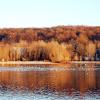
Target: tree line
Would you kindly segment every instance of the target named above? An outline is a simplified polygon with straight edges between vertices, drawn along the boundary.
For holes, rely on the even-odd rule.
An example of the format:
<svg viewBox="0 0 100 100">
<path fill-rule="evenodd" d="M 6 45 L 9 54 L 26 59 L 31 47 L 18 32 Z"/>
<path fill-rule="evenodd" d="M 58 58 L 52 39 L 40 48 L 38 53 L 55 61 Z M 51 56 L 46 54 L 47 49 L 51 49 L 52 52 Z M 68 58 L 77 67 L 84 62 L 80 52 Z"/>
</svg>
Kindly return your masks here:
<svg viewBox="0 0 100 100">
<path fill-rule="evenodd" d="M 44 28 L 8 28 L 0 29 L 0 60 L 22 60 L 22 61 L 25 60 L 31 61 L 36 60 L 46 60 L 54 62 L 64 62 L 70 60 L 95 60 L 96 54 L 97 54 L 98 59 L 100 58 L 100 54 L 98 53 L 97 52 L 98 49 L 100 53 L 100 27 L 79 26 L 78 26 L 56 26 L 58 27 Z"/>
</svg>

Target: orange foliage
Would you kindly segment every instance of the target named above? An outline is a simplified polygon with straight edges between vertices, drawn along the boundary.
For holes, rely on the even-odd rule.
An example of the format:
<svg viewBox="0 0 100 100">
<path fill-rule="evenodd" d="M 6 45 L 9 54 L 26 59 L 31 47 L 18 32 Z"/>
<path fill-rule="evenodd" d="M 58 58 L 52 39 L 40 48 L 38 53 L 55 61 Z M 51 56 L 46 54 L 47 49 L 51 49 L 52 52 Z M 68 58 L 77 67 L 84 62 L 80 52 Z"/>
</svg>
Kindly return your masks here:
<svg viewBox="0 0 100 100">
<path fill-rule="evenodd" d="M 49 60 L 55 62 L 59 62 L 69 60 L 79 59 L 84 57 L 85 56 L 91 55 L 93 57 L 95 56 L 96 50 L 96 49 L 100 49 L 100 27 L 96 27 L 78 26 L 56 26 L 58 27 L 44 28 L 14 28 L 4 29 L 0 29 L 0 60 L 4 60 L 2 59 L 9 60 Z M 2 45 L 3 42 L 3 47 Z M 91 50 L 92 48 L 92 52 Z"/>
</svg>

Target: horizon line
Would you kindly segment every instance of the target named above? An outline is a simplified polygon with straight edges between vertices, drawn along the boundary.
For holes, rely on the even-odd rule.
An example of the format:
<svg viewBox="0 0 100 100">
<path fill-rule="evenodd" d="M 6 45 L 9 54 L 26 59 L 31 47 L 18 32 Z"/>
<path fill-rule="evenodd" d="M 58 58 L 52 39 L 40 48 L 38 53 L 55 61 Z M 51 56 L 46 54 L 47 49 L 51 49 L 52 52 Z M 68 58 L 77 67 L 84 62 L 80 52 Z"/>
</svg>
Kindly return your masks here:
<svg viewBox="0 0 100 100">
<path fill-rule="evenodd" d="M 75 25 L 77 24 L 73 25 L 74 24 L 70 25 L 72 24 L 64 25 L 60 24 L 62 25 L 57 25 L 45 26 L 15 26 L 17 27 L 13 26 L 15 27 L 10 26 L 8 27 L 9 26 L 1 27 L 0 28 L 0 29 L 4 29 L 17 28 L 46 28 L 59 27 L 100 27 L 100 25 L 89 25 L 81 24 L 77 25 L 79 24 Z"/>
</svg>

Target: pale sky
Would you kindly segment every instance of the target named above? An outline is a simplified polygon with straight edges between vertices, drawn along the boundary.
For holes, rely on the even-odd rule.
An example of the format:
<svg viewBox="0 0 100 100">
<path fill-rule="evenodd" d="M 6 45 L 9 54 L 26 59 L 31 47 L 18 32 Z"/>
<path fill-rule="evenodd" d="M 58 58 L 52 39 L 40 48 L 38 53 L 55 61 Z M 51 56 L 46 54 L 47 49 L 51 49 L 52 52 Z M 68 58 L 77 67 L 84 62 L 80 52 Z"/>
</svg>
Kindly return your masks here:
<svg viewBox="0 0 100 100">
<path fill-rule="evenodd" d="M 48 27 L 62 25 L 85 25 L 100 26 L 100 0 L 0 0 L 0 28 L 7 27 Z"/>
</svg>

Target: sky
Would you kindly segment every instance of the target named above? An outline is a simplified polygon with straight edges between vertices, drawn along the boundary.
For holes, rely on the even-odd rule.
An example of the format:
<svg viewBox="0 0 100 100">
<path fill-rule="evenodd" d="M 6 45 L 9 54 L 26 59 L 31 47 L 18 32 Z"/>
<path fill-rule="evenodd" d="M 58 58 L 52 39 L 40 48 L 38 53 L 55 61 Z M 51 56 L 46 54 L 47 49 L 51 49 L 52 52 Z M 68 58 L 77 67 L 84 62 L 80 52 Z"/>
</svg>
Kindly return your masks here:
<svg viewBox="0 0 100 100">
<path fill-rule="evenodd" d="M 100 0 L 0 0 L 0 28 L 5 28 L 5 27 L 9 28 L 14 27 L 49 27 L 61 25 L 81 25 L 96 26 L 100 26 Z"/>
</svg>

